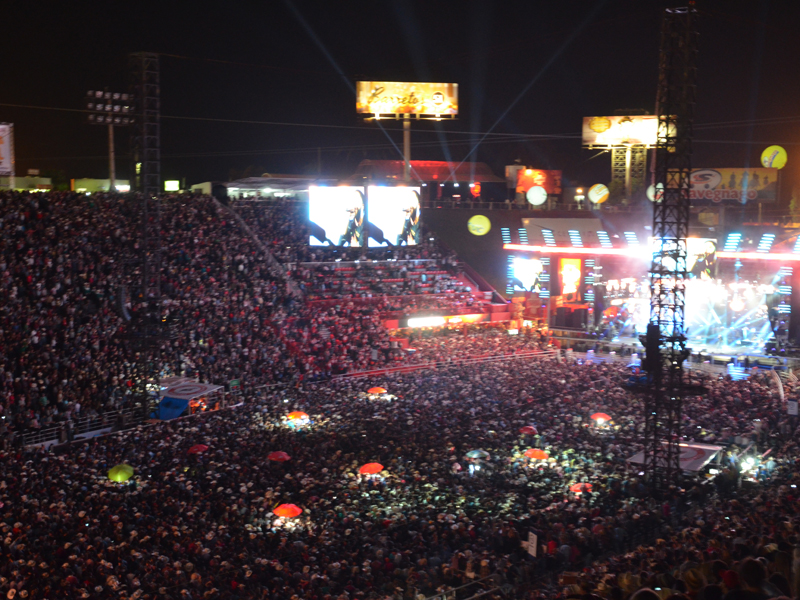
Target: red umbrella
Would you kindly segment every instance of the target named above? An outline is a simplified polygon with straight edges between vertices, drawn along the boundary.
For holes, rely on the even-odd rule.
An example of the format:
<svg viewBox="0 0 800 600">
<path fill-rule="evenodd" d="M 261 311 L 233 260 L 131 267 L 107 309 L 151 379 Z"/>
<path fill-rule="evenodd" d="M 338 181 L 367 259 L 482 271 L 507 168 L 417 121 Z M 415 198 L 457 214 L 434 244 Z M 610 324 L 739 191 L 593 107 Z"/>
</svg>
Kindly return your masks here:
<svg viewBox="0 0 800 600">
<path fill-rule="evenodd" d="M 303 512 L 301 508 L 293 504 L 281 504 L 273 510 L 273 513 L 279 517 L 292 518 L 299 516 Z"/>
<path fill-rule="evenodd" d="M 295 411 L 288 414 L 287 417 L 290 420 L 298 420 L 309 419 L 309 415 L 307 413 L 300 411 Z"/>
<path fill-rule="evenodd" d="M 267 459 L 271 461 L 281 462 L 285 462 L 291 459 L 290 455 L 282 451 L 275 451 L 268 454 Z"/>
<path fill-rule="evenodd" d="M 387 390 L 381 387 L 373 387 L 368 390 L 368 393 L 373 394 L 383 394 L 387 392 Z"/>
<path fill-rule="evenodd" d="M 382 464 L 376 463 L 367 463 L 360 468 L 359 471 L 360 474 L 375 474 L 380 473 L 384 468 Z"/>
<path fill-rule="evenodd" d="M 600 421 L 611 421 L 611 417 L 607 414 L 605 413 L 599 412 L 594 414 L 589 417 L 593 420 Z"/>
<path fill-rule="evenodd" d="M 549 458 L 549 454 L 543 450 L 537 449 L 529 449 L 525 451 L 524 455 L 532 459 L 543 460 Z"/>
<path fill-rule="evenodd" d="M 592 484 L 586 483 L 578 483 L 570 486 L 570 491 L 577 493 L 581 493 L 585 491 L 592 491 Z"/>
<path fill-rule="evenodd" d="M 539 432 L 538 431 L 534 426 L 525 426 L 520 429 L 520 433 L 522 434 L 529 435 L 535 435 Z"/>
<path fill-rule="evenodd" d="M 204 452 L 208 450 L 210 448 L 206 445 L 202 444 L 199 444 L 192 446 L 188 451 L 189 454 L 199 454 Z"/>
</svg>

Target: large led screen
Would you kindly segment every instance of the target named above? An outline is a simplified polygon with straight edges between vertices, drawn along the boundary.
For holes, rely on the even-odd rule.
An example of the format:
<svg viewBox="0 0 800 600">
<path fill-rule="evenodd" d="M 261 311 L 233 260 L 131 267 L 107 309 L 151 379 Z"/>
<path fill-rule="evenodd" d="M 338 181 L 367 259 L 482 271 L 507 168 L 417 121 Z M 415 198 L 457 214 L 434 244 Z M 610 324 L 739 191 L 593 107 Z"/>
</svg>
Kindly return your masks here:
<svg viewBox="0 0 800 600">
<path fill-rule="evenodd" d="M 352 247 L 365 245 L 365 208 L 363 187 L 340 186 L 336 187 L 312 186 L 309 189 L 309 218 L 311 230 L 309 244 L 313 246 L 348 246 Z"/>
<path fill-rule="evenodd" d="M 369 247 L 416 245 L 420 242 L 420 204 L 419 187 L 404 187 L 368 186 L 368 218 L 369 224 L 368 243 Z"/>
<path fill-rule="evenodd" d="M 581 259 L 569 258 L 559 258 L 559 272 L 561 284 L 561 295 L 568 301 L 576 301 L 580 300 L 580 291 L 582 275 L 582 263 Z"/>
<path fill-rule="evenodd" d="M 510 263 L 509 275 L 510 283 L 514 291 L 541 292 L 542 286 L 542 276 L 544 271 L 544 267 L 541 260 L 537 258 L 530 258 L 514 256 Z"/>
</svg>

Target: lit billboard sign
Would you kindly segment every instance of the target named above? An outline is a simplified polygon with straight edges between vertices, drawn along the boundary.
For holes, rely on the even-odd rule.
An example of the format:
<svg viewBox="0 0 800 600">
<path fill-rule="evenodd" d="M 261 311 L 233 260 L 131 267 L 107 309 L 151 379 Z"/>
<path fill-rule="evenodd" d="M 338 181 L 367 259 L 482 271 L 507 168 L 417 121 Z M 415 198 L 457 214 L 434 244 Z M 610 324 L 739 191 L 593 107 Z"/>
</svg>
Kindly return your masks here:
<svg viewBox="0 0 800 600">
<path fill-rule="evenodd" d="M 691 174 L 691 180 L 690 199 L 695 203 L 700 204 L 739 203 L 744 204 L 748 202 L 772 202 L 776 200 L 777 190 L 778 168 L 758 168 L 749 169 L 739 168 L 707 169 L 694 169 Z"/>
<path fill-rule="evenodd" d="M 388 246 L 415 245 L 420 242 L 420 219 L 421 215 L 420 206 L 419 187 L 408 187 L 368 186 L 368 218 L 369 226 L 368 243 L 369 247 Z"/>
<path fill-rule="evenodd" d="M 309 186 L 309 210 L 310 232 L 309 244 L 313 246 L 364 246 L 365 207 L 363 187 L 339 186 L 335 187 L 317 186 Z"/>
<path fill-rule="evenodd" d="M 356 86 L 357 96 L 357 113 L 374 114 L 407 114 L 432 116 L 447 115 L 453 116 L 458 114 L 458 84 L 451 83 L 405 82 L 359 81 Z"/>
<path fill-rule="evenodd" d="M 582 142 L 584 146 L 595 147 L 610 147 L 628 145 L 639 145 L 654 146 L 657 140 L 658 118 L 654 115 L 635 115 L 631 116 L 613 116 L 583 117 Z"/>
<path fill-rule="evenodd" d="M 517 171 L 517 179 L 516 192 L 526 194 L 533 187 L 538 186 L 544 188 L 548 195 L 560 195 L 562 192 L 562 171 L 558 170 L 522 169 Z"/>
<path fill-rule="evenodd" d="M 0 176 L 13 177 L 15 173 L 14 164 L 13 124 L 5 123 L 0 123 Z"/>
</svg>

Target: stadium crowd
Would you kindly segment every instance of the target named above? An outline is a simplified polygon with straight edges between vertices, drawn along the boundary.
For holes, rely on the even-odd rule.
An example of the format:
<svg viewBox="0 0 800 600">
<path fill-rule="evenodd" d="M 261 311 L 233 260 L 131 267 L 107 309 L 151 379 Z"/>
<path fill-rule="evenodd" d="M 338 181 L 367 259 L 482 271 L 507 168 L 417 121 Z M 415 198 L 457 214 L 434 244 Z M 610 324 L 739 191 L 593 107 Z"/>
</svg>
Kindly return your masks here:
<svg viewBox="0 0 800 600">
<path fill-rule="evenodd" d="M 260 247 L 213 198 L 175 195 L 162 200 L 163 290 L 168 319 L 179 325 L 179 334 L 164 345 L 165 374 L 183 374 L 218 383 L 240 378 L 245 389 L 241 406 L 47 450 L 8 445 L 0 457 L 0 598 L 273 599 L 353 600 L 357 598 L 419 599 L 467 584 L 461 597 L 508 584 L 505 597 L 660 600 L 755 600 L 800 594 L 797 434 L 773 378 L 759 373 L 742 382 L 693 372 L 690 378 L 708 392 L 685 400 L 683 420 L 684 439 L 731 443 L 711 483 L 697 481 L 652 498 L 627 459 L 640 449 L 641 398 L 627 387 L 630 371 L 621 364 L 557 360 L 549 354 L 520 358 L 519 353 L 541 348 L 539 337 L 510 335 L 493 327 L 452 328 L 411 333 L 409 353 L 380 324 L 380 308 L 352 300 L 320 311 L 292 296 L 287 275 L 301 262 L 335 259 L 337 250 L 295 246 L 304 235 L 296 213 L 269 206 L 236 207 L 276 259 L 289 266 L 287 271 L 268 266 Z M 136 363 L 126 339 L 120 295 L 139 281 L 138 207 L 133 196 L 0 193 L 0 348 L 1 435 L 128 404 Z M 420 362 L 439 364 L 436 368 L 369 378 L 329 378 L 349 371 Z M 742 478 L 740 449 L 767 453 L 758 484 Z M 403 251 L 400 260 L 450 260 L 442 250 L 429 246 Z M 134 476 L 125 483 L 110 482 L 107 470 L 122 462 L 134 467 Z M 278 518 L 271 512 L 282 502 L 303 508 L 296 519 Z M 566 590 L 550 576 L 561 570 L 577 573 Z M 385 468 L 376 476 L 360 476 L 359 467 L 375 461 Z M 458 359 L 485 355 L 504 359 L 460 365 Z M 602 410 L 613 420 L 601 428 L 589 416 Z M 309 422 L 286 420 L 291 411 L 306 411 Z M 537 534 L 536 558 L 522 545 Z M 538 461 L 524 455 L 532 448 L 548 454 Z M 267 458 L 280 450 L 289 460 Z M 387 393 L 367 393 L 375 385 Z"/>
<path fill-rule="evenodd" d="M 139 205 L 129 197 L 97 194 L 93 196 L 63 192 L 44 194 L 3 193 L 0 197 L 0 273 L 4 282 L 0 294 L 2 363 L 0 370 L 0 410 L 5 418 L 0 425 L 0 434 L 38 428 L 126 407 L 137 362 L 126 346 L 119 298 L 122 294 L 133 312 L 131 296 L 140 285 Z M 238 378 L 251 387 L 307 375 L 316 378 L 413 359 L 413 354 L 387 352 L 391 345 L 376 313 L 363 306 L 349 311 L 320 311 L 296 301 L 287 293 L 284 274 L 266 264 L 257 245 L 212 198 L 165 196 L 161 206 L 163 272 L 161 289 L 170 319 L 179 324 L 180 334 L 166 351 L 166 374 L 188 374 L 204 381 L 225 382 Z M 280 211 L 271 210 L 267 219 L 253 219 L 253 224 L 269 223 L 273 228 L 258 231 L 272 246 L 287 224 L 281 224 Z"/>
</svg>

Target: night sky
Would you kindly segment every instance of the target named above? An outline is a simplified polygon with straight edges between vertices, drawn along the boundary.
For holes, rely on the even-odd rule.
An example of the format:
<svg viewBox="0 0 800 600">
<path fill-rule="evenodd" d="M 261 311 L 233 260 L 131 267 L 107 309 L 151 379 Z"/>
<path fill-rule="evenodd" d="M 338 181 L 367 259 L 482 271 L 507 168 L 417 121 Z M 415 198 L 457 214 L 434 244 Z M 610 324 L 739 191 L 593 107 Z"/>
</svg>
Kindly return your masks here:
<svg viewBox="0 0 800 600">
<path fill-rule="evenodd" d="M 458 122 L 414 124 L 412 159 L 463 160 L 484 131 L 495 132 L 472 155 L 499 174 L 515 159 L 534 167 L 562 169 L 567 180 L 585 185 L 610 180 L 610 158 L 580 148 L 581 117 L 614 113 L 615 109 L 639 108 L 654 112 L 660 24 L 664 7 L 680 4 L 649 1 L 493 1 L 405 2 L 388 0 L 309 2 L 196 2 L 12 3 L 3 9 L 5 59 L 0 82 L 0 121 L 15 122 L 18 175 L 33 167 L 67 177 L 107 177 L 106 128 L 87 125 L 82 113 L 18 108 L 8 104 L 80 109 L 87 90 L 106 86 L 124 91 L 127 84 L 127 53 L 138 51 L 162 52 L 162 178 L 191 182 L 230 179 L 247 173 L 316 173 L 319 147 L 324 175 L 349 176 L 362 158 L 397 159 L 402 137 L 397 123 L 385 123 L 388 135 L 356 115 L 353 85 L 357 79 L 456 82 L 460 87 L 460 113 Z M 755 166 L 765 145 L 782 142 L 790 153 L 785 181 L 797 180 L 800 79 L 800 2 L 697 2 L 699 39 L 695 167 Z M 117 129 L 118 178 L 128 177 L 128 132 Z M 506 134 L 554 135 L 555 139 L 518 139 Z M 308 125 L 312 126 L 230 123 L 237 120 Z"/>
</svg>

